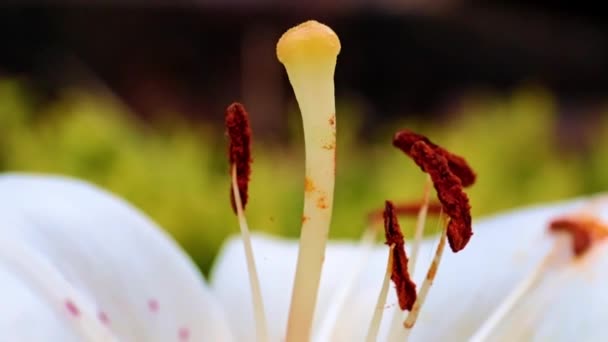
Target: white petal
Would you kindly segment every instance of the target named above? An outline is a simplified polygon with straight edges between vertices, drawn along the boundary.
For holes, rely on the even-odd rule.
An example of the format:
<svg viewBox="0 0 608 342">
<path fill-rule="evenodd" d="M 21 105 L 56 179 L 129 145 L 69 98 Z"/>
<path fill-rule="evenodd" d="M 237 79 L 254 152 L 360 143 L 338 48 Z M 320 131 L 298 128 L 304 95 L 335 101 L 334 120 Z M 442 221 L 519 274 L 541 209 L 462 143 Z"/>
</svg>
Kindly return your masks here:
<svg viewBox="0 0 608 342">
<path fill-rule="evenodd" d="M 264 235 L 253 235 L 252 242 L 257 266 L 260 278 L 262 294 L 269 324 L 270 335 L 273 341 L 284 340 L 297 256 L 297 242 L 290 240 L 283 240 Z M 210 278 L 212 290 L 223 304 L 231 324 L 235 329 L 236 340 L 248 340 L 254 335 L 255 331 L 250 293 L 242 243 L 238 236 L 229 240 L 224 246 L 219 254 Z M 350 267 L 349 261 L 353 256 L 355 250 L 352 243 L 333 243 L 326 251 L 325 261 L 317 303 L 315 327 L 318 327 L 323 314 L 331 303 L 332 295 L 341 284 L 340 280 L 343 275 L 345 266 Z"/>
<path fill-rule="evenodd" d="M 157 226 L 131 206 L 115 197 L 84 183 L 61 178 L 19 175 L 0 176 L 0 216 L 2 220 L 0 237 L 4 244 L 20 245 L 29 260 L 42 260 L 50 265 L 49 270 L 58 281 L 63 281 L 77 291 L 78 298 L 70 298 L 78 308 L 92 306 L 121 341 L 172 341 L 188 338 L 193 341 L 226 341 L 231 337 L 223 312 L 210 293 L 193 264 L 174 242 L 163 233 Z M 19 268 L 8 268 L 5 255 L 0 254 L 2 271 L 9 278 L 15 278 L 12 286 L 2 284 L 3 296 L 14 294 L 28 300 L 29 305 L 22 309 L 21 317 L 35 316 L 48 324 L 40 326 L 51 331 L 58 331 L 57 324 L 65 324 L 65 319 L 54 317 L 56 324 L 48 318 L 58 311 L 56 300 L 42 297 L 40 291 L 23 289 L 24 284 L 31 287 L 31 282 Z M 69 314 L 62 306 L 58 313 Z M 11 331 L 0 328 L 0 334 Z M 66 286 L 66 296 L 71 295 Z M 32 310 L 40 310 L 39 314 Z"/>
</svg>

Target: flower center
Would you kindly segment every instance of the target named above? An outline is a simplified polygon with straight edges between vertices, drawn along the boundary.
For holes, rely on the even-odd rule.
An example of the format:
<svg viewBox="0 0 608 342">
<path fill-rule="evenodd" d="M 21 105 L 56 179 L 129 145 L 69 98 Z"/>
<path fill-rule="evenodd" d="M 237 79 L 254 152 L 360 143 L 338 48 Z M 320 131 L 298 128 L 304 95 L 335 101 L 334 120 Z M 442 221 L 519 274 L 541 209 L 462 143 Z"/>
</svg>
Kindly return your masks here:
<svg viewBox="0 0 608 342">
<path fill-rule="evenodd" d="M 285 67 L 301 112 L 304 131 L 306 163 L 305 167 L 304 208 L 295 277 L 287 327 L 286 341 L 309 341 L 332 213 L 336 154 L 336 120 L 333 76 L 340 47 L 339 39 L 330 28 L 315 21 L 309 21 L 288 30 L 277 43 L 277 57 Z M 389 249 L 387 273 L 369 329 L 368 340 L 375 341 L 381 319 L 387 292 L 389 279 L 395 282 L 400 308 L 408 313 L 402 327 L 396 327 L 404 336 L 398 340 L 405 340 L 416 321 L 437 272 L 447 239 L 453 251 L 458 252 L 464 248 L 472 236 L 470 206 L 462 187 L 472 185 L 476 176 L 463 158 L 455 155 L 433 143 L 426 137 L 405 129 L 394 136 L 393 144 L 407 154 L 428 176 L 422 203 L 416 209 L 418 220 L 413 247 L 413 258 L 408 261 L 405 249 L 405 243 L 397 218 L 398 208 L 390 201 L 386 201 L 383 215 L 387 245 Z M 251 163 L 250 148 L 251 131 L 248 125 L 247 114 L 241 104 L 233 104 L 227 110 L 226 123 L 230 144 L 230 167 L 232 179 L 231 201 L 238 217 L 247 261 L 255 315 L 258 341 L 266 341 L 268 337 L 263 304 L 248 228 L 244 214 Z M 407 268 L 414 267 L 424 230 L 427 213 L 437 211 L 438 206 L 428 204 L 431 183 L 435 187 L 440 203 L 439 212 L 445 212 L 447 218 L 436 252 L 418 293 Z M 329 315 L 320 337 L 331 336 L 331 325 L 340 314 L 350 290 L 350 282 L 340 293 L 334 312 Z M 373 230 L 367 230 L 362 243 L 363 247 L 371 246 L 374 239 Z M 395 315 L 392 322 L 400 322 L 399 315 Z M 355 271 L 351 283 L 357 278 Z"/>
</svg>

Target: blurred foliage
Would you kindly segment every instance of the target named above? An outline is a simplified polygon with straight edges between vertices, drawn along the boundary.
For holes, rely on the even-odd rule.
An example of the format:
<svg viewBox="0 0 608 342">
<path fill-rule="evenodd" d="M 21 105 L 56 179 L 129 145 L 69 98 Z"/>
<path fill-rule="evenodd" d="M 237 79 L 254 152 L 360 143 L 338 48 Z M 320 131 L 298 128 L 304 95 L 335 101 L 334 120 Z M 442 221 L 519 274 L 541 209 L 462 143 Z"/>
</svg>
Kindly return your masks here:
<svg viewBox="0 0 608 342">
<path fill-rule="evenodd" d="M 21 82 L 0 80 L 0 168 L 4 171 L 24 171 L 65 174 L 91 181 L 125 198 L 147 213 L 174 236 L 206 273 L 225 236 L 238 233 L 237 221 L 229 206 L 229 183 L 224 131 L 209 127 L 197 126 L 174 119 L 160 123 L 145 123 L 136 119 L 119 103 L 107 98 L 80 91 L 66 91 L 60 99 L 44 106 L 33 106 L 34 100 Z M 554 200 L 608 189 L 608 159 L 608 121 L 597 127 L 596 142 L 590 151 L 567 153 L 559 150 L 555 130 L 557 118 L 553 98 L 541 89 L 525 88 L 506 97 L 478 94 L 465 99 L 457 111 L 448 117 L 421 122 L 404 120 L 383 125 L 371 143 L 359 143 L 355 134 L 360 128 L 356 109 L 344 103 L 338 105 L 338 161 L 336 195 L 332 238 L 357 238 L 366 226 L 366 215 L 372 209 L 381 208 L 385 199 L 398 201 L 415 200 L 421 197 L 425 177 L 408 158 L 391 146 L 391 136 L 398 128 L 409 127 L 429 136 L 433 140 L 466 157 L 479 174 L 478 182 L 469 192 L 475 216 L 479 216 L 503 209 L 535 202 Z M 298 138 L 302 136 L 297 110 L 289 113 L 291 137 L 289 146 L 268 145 L 254 140 L 254 165 L 247 216 L 252 229 L 293 237 L 298 236 L 303 196 L 303 148 Z M 413 220 L 405 220 L 402 225 L 409 233 Z"/>
</svg>

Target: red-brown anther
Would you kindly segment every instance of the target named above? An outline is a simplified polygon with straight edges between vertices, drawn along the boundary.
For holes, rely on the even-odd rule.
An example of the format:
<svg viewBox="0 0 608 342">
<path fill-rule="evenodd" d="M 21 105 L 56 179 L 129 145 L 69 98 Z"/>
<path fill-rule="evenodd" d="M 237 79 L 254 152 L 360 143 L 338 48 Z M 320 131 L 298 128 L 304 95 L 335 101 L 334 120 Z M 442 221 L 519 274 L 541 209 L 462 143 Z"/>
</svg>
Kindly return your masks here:
<svg viewBox="0 0 608 342">
<path fill-rule="evenodd" d="M 411 157 L 411 149 L 415 142 L 421 141 L 434 150 L 434 152 L 443 156 L 447 160 L 450 171 L 461 180 L 462 186 L 467 187 L 471 186 L 476 181 L 476 174 L 468 164 L 465 159 L 448 151 L 432 142 L 426 137 L 422 135 L 406 129 L 396 133 L 393 139 L 393 145 L 398 148 Z"/>
<path fill-rule="evenodd" d="M 414 202 L 400 203 L 394 205 L 394 210 L 397 216 L 414 216 L 418 215 L 419 211 L 421 210 L 422 204 L 419 200 Z M 439 215 L 442 209 L 442 205 L 437 202 L 429 202 L 427 209 L 427 214 L 432 215 Z M 376 222 L 383 218 L 383 209 L 377 209 L 369 214 L 368 219 L 370 221 Z"/>
<path fill-rule="evenodd" d="M 236 167 L 237 180 L 238 188 L 244 210 L 248 199 L 248 184 L 250 179 L 252 158 L 251 155 L 251 143 L 252 133 L 249 123 L 248 114 L 242 104 L 235 102 L 226 109 L 225 119 L 226 133 L 229 139 L 229 151 L 228 149 L 230 168 Z M 233 194 L 232 184 L 230 194 L 232 208 L 236 214 L 235 200 Z"/>
<path fill-rule="evenodd" d="M 437 193 L 439 199 L 443 206 L 443 210 L 450 218 L 447 229 L 447 235 L 450 246 L 453 252 L 457 252 L 463 249 L 471 238 L 472 234 L 471 218 L 469 201 L 467 196 L 464 192 L 460 178 L 453 174 L 449 168 L 447 159 L 442 155 L 438 153 L 426 143 L 420 140 L 414 143 L 411 148 L 410 155 L 415 162 L 422 170 L 430 175 Z"/>
<path fill-rule="evenodd" d="M 395 284 L 400 308 L 403 310 L 411 310 L 417 297 L 416 286 L 409 275 L 408 268 L 408 259 L 405 252 L 404 243 L 404 239 L 397 219 L 394 204 L 390 201 L 385 201 L 384 222 L 386 240 L 386 244 L 390 246 L 394 244 L 393 253 L 393 267 L 391 275 L 391 279 Z"/>
<path fill-rule="evenodd" d="M 549 230 L 555 232 L 565 232 L 571 235 L 573 252 L 575 256 L 580 257 L 590 250 L 594 242 L 596 242 L 602 239 L 608 238 L 608 226 L 598 218 L 588 215 L 569 215 L 553 219 L 549 224 Z"/>
</svg>

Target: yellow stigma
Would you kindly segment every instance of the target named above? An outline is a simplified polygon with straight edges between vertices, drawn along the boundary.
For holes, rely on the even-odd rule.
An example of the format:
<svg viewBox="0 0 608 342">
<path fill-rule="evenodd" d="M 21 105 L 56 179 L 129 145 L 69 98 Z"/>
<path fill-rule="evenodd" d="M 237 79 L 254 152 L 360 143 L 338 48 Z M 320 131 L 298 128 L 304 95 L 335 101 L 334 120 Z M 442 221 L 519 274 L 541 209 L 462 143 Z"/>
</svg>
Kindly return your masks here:
<svg viewBox="0 0 608 342">
<path fill-rule="evenodd" d="M 313 20 L 310 20 L 292 28 L 285 32 L 279 40 L 277 46 L 277 56 L 280 62 L 287 65 L 288 64 L 297 63 L 304 60 L 309 61 L 317 59 L 336 58 L 340 51 L 341 46 L 338 37 L 332 29 L 325 25 Z"/>
</svg>

